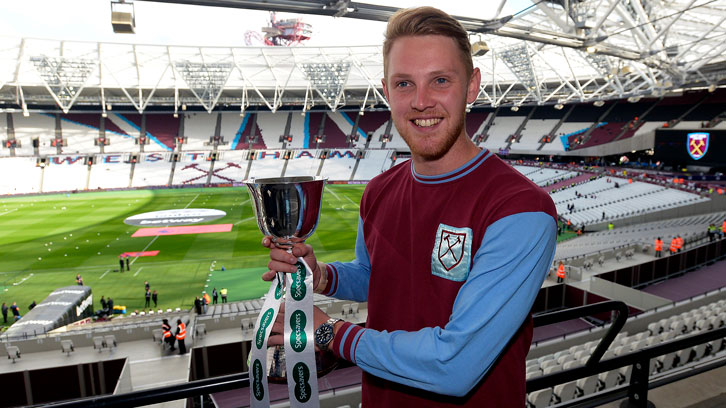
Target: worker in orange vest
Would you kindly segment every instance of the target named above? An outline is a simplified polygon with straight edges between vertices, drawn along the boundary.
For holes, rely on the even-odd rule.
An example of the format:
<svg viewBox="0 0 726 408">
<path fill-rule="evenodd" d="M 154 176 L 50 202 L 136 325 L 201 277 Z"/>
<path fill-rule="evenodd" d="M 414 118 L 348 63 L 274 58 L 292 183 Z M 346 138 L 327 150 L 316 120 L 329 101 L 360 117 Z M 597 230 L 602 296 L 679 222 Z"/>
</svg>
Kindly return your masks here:
<svg viewBox="0 0 726 408">
<path fill-rule="evenodd" d="M 675 254 L 677 252 L 678 246 L 678 241 L 677 237 L 673 237 L 671 241 L 669 250 L 670 250 L 671 255 Z"/>
<path fill-rule="evenodd" d="M 663 243 L 662 239 L 659 236 L 655 241 L 655 256 L 656 258 L 660 258 L 662 253 Z"/>
<path fill-rule="evenodd" d="M 176 339 L 178 343 L 179 350 L 179 354 L 186 354 L 186 349 L 184 341 L 186 336 L 186 326 L 181 319 L 177 319 Z"/>
<path fill-rule="evenodd" d="M 565 267 L 562 261 L 560 261 L 557 271 L 557 283 L 562 283 L 565 278 Z"/>
<path fill-rule="evenodd" d="M 168 343 L 170 346 L 170 350 L 174 352 L 175 348 L 174 345 L 175 339 L 172 335 L 171 331 L 171 327 L 168 321 L 168 319 L 163 319 L 162 328 L 162 339 L 164 343 Z"/>
<path fill-rule="evenodd" d="M 720 233 L 721 237 L 722 239 L 726 233 L 726 219 L 722 224 Z"/>
<path fill-rule="evenodd" d="M 676 246 L 677 252 L 681 252 L 682 248 L 683 250 L 683 246 L 684 242 L 683 239 L 680 235 L 676 237 L 677 243 L 676 241 L 677 248 Z"/>
</svg>

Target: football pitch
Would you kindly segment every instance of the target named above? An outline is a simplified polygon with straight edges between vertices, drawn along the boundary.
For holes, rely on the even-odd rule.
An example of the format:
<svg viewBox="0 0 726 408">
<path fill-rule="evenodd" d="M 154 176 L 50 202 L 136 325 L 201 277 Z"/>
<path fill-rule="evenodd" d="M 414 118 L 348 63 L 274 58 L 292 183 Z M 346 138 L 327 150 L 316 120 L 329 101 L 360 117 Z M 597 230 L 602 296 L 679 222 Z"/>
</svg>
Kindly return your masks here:
<svg viewBox="0 0 726 408">
<path fill-rule="evenodd" d="M 99 310 L 101 296 L 113 298 L 115 305 L 126 306 L 128 312 L 144 309 L 144 283 L 148 281 L 152 290 L 158 290 L 158 308 L 192 308 L 194 298 L 207 289 L 227 287 L 229 301 L 260 298 L 270 285 L 260 279 L 269 259 L 267 250 L 260 245 L 262 234 L 258 229 L 252 205 L 245 187 L 211 188 L 92 192 L 4 198 L 0 199 L 0 296 L 7 305 L 17 302 L 23 315 L 32 301 L 40 302 L 56 288 L 76 284 L 76 275 L 81 274 L 84 284 L 92 288 L 95 308 Z M 329 185 L 325 188 L 320 222 L 314 235 L 307 240 L 316 250 L 320 261 L 353 260 L 360 199 L 365 186 L 351 185 Z M 140 227 L 123 224 L 126 217 L 146 212 L 185 208 L 204 208 L 224 211 L 226 215 L 210 224 L 232 224 L 232 230 L 227 232 L 131 237 Z M 119 256 L 123 252 L 160 251 L 154 256 L 130 257 L 130 271 L 119 272 Z"/>
</svg>

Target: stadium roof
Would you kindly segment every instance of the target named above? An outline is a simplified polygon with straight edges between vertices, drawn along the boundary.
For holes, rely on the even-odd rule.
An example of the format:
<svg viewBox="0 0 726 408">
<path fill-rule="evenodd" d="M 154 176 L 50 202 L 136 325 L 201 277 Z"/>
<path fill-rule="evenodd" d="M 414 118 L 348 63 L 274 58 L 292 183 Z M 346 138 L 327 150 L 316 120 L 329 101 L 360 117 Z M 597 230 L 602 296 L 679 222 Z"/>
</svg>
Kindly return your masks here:
<svg viewBox="0 0 726 408">
<path fill-rule="evenodd" d="M 208 111 L 221 107 L 247 109 L 251 106 L 276 110 L 287 106 L 308 109 L 320 105 L 333 110 L 343 106 L 363 107 L 386 105 L 380 85 L 382 70 L 381 46 L 299 47 L 195 47 L 24 39 L 2 39 L 0 50 L 0 105 L 10 108 L 56 105 L 65 111 L 85 105 L 105 108 L 116 105 L 130 106 L 141 112 L 149 106 L 165 106 L 176 111 L 187 106 L 199 106 Z M 671 90 L 717 86 L 726 79 L 726 0 L 590 0 L 580 1 L 538 1 L 516 14 L 488 19 L 457 17 L 472 34 L 472 41 L 483 47 L 474 62 L 482 71 L 482 88 L 475 106 L 504 106 L 538 104 L 558 104 L 663 95 Z M 161 2 L 270 10 L 385 21 L 397 8 L 364 3 L 326 0 L 294 1 L 282 0 L 150 0 Z M 500 12 L 505 0 L 498 2 Z"/>
</svg>

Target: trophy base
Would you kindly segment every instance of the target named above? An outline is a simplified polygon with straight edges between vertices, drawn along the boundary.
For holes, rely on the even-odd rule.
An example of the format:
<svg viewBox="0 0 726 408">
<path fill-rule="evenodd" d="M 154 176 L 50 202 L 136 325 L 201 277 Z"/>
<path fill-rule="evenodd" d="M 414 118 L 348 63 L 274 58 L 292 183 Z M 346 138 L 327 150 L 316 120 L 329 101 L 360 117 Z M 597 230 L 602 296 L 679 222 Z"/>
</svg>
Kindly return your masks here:
<svg viewBox="0 0 726 408">
<path fill-rule="evenodd" d="M 287 384 L 286 371 L 286 367 L 285 352 L 283 346 L 274 346 L 267 349 L 267 359 L 268 365 L 267 369 L 268 377 L 268 381 L 272 383 L 283 384 Z M 330 352 L 316 351 L 315 356 L 317 372 L 317 377 L 319 378 L 333 371 L 338 365 L 338 359 Z"/>
</svg>

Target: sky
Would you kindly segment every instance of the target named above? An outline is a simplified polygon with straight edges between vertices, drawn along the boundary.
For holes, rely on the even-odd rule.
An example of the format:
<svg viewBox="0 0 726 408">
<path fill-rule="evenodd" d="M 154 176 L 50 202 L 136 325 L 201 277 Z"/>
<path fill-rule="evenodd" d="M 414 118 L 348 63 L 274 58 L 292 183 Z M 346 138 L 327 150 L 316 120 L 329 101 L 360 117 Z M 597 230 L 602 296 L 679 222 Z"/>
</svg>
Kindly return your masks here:
<svg viewBox="0 0 726 408">
<path fill-rule="evenodd" d="M 144 1 L 134 1 L 136 21 L 136 34 L 113 34 L 110 20 L 111 10 L 110 0 L 2 0 L 0 8 L 0 36 L 80 41 L 147 44 L 217 46 L 244 46 L 246 31 L 258 31 L 269 22 L 269 13 L 264 11 L 173 4 Z M 305 22 L 312 25 L 313 34 L 306 46 L 381 45 L 385 23 L 346 18 L 278 13 L 277 19 L 299 17 Z M 451 14 L 481 18 L 492 18 L 499 2 L 491 1 L 451 0 L 447 1 L 433 0 L 425 2 L 410 0 L 395 0 L 381 1 L 371 0 L 362 2 L 383 4 L 398 7 L 408 7 L 426 5 L 438 7 Z M 531 5 L 531 0 L 508 0 L 502 14 L 511 14 Z"/>
</svg>

